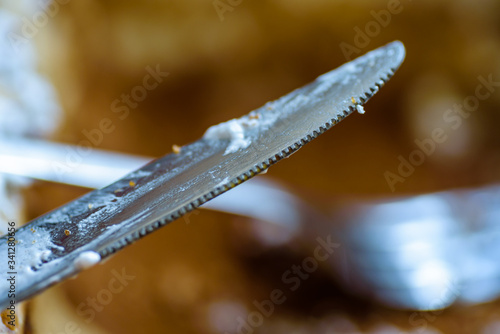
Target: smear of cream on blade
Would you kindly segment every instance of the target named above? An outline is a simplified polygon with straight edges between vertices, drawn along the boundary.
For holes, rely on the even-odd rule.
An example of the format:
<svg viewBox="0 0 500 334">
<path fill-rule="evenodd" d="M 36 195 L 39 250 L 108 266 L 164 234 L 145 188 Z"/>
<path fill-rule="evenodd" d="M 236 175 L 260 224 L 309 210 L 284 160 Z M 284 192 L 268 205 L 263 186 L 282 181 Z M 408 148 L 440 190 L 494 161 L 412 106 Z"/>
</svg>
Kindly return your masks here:
<svg viewBox="0 0 500 334">
<path fill-rule="evenodd" d="M 206 139 L 226 139 L 230 140 L 229 144 L 226 149 L 224 155 L 236 152 L 241 149 L 245 149 L 251 144 L 251 140 L 246 135 L 245 131 L 250 128 L 256 126 L 258 123 L 258 117 L 254 115 L 250 114 L 237 119 L 233 119 L 210 127 L 205 133 L 203 137 Z"/>
<path fill-rule="evenodd" d="M 96 252 L 92 251 L 85 251 L 81 253 L 80 253 L 74 261 L 74 264 L 77 269 L 82 270 L 89 268 L 100 262 L 101 258 L 100 254 Z"/>
<path fill-rule="evenodd" d="M 16 271 L 16 287 L 18 291 L 32 284 L 37 274 L 37 270 L 51 264 L 57 265 L 58 260 L 54 259 L 47 263 L 43 263 L 50 260 L 53 250 L 63 251 L 65 249 L 52 243 L 52 238 L 49 232 L 44 229 L 30 229 L 32 230 L 17 231 L 15 239 L 15 264 L 11 268 L 7 261 L 0 262 L 0 272 L 4 273 Z M 0 280 L 0 291 L 8 291 L 10 285 L 9 281 Z"/>
<path fill-rule="evenodd" d="M 251 143 L 251 139 L 246 132 L 249 128 L 258 125 L 262 130 L 266 126 L 273 124 L 280 114 L 285 118 L 288 113 L 293 113 L 298 109 L 309 104 L 311 106 L 327 98 L 326 94 L 334 87 L 338 85 L 350 85 L 359 84 L 361 81 L 360 77 L 368 61 L 369 67 L 375 67 L 380 58 L 385 56 L 385 49 L 377 49 L 351 62 L 347 63 L 336 69 L 319 76 L 312 85 L 301 88 L 294 92 L 264 106 L 261 110 L 261 115 L 254 112 L 240 118 L 231 120 L 211 127 L 205 132 L 204 138 L 214 140 L 229 140 L 229 143 L 225 151 L 224 155 L 236 152 L 241 149 L 247 148 Z M 357 113 L 364 114 L 364 110 L 361 104 L 356 104 Z M 399 52 L 404 56 L 404 52 L 402 52 L 402 45 L 397 44 L 392 48 L 397 47 Z M 392 56 L 397 52 L 393 49 L 390 49 L 387 55 Z M 260 116 L 264 116 L 259 121 L 255 120 Z M 352 102 L 356 103 L 353 96 Z"/>
</svg>

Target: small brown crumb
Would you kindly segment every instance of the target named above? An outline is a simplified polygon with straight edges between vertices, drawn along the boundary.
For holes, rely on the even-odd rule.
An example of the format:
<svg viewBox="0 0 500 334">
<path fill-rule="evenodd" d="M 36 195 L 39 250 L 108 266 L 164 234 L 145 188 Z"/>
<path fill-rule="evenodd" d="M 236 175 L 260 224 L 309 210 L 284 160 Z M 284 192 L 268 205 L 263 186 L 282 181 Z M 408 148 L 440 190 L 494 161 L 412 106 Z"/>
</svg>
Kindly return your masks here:
<svg viewBox="0 0 500 334">
<path fill-rule="evenodd" d="M 355 98 L 353 97 L 351 97 L 351 100 L 354 105 L 356 102 Z"/>
<path fill-rule="evenodd" d="M 1 318 L 3 325 L 4 325 L 14 333 L 17 332 L 17 328 L 16 327 L 18 323 L 17 317 L 13 320 L 11 320 L 9 312 L 11 312 L 7 309 L 5 309 L 5 310 L 1 312 Z"/>
<path fill-rule="evenodd" d="M 30 229 L 32 233 L 35 233 L 37 231 L 33 228 Z"/>
<path fill-rule="evenodd" d="M 273 110 L 274 108 L 270 105 L 265 108 L 268 110 Z"/>
<path fill-rule="evenodd" d="M 68 236 L 72 233 L 68 230 L 65 230 L 64 233 L 67 237 Z"/>
<path fill-rule="evenodd" d="M 135 187 L 136 183 L 133 181 L 129 181 L 129 186 L 131 187 Z"/>
<path fill-rule="evenodd" d="M 249 114 L 249 119 L 258 119 L 260 118 L 260 114 L 251 114 L 250 116 Z"/>
<path fill-rule="evenodd" d="M 32 244 L 35 244 L 36 242 L 36 240 L 34 240 L 33 239 Z"/>
<path fill-rule="evenodd" d="M 172 149 L 175 154 L 179 154 L 181 151 L 181 147 L 177 145 L 174 144 L 172 147 Z"/>
<path fill-rule="evenodd" d="M 88 209 L 92 209 L 93 207 L 93 206 L 90 202 L 88 205 Z"/>
</svg>

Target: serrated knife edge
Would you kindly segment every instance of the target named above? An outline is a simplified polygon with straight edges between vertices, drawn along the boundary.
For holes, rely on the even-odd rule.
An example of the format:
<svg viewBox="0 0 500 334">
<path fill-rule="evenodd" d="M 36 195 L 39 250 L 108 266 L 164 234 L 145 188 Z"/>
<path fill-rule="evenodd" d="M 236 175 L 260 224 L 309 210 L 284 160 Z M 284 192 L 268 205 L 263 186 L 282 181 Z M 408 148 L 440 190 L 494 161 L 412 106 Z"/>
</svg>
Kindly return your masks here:
<svg viewBox="0 0 500 334">
<path fill-rule="evenodd" d="M 27 254 L 18 264 L 21 274 L 16 297 L 18 301 L 27 298 L 60 281 L 81 271 L 74 264 L 76 257 L 84 251 L 96 251 L 104 258 L 145 235 L 193 210 L 204 203 L 265 170 L 277 162 L 289 156 L 356 110 L 356 104 L 364 104 L 392 75 L 404 59 L 404 48 L 400 42 L 393 42 L 320 77 L 315 81 L 275 101 L 277 105 L 278 121 L 268 128 L 255 127 L 247 132 L 250 137 L 262 146 L 251 144 L 248 148 L 226 156 L 225 152 L 230 140 L 214 140 L 202 139 L 184 147 L 180 154 L 171 154 L 150 163 L 109 186 L 92 192 L 31 222 L 17 231 L 19 249 Z M 35 247 L 28 242 L 36 237 L 45 243 L 49 254 L 44 261 L 33 259 L 28 260 L 30 252 L 35 252 Z M 339 82 L 325 90 L 320 86 L 326 75 L 336 74 L 347 80 L 343 85 Z M 291 107 L 290 115 L 303 117 L 291 122 L 294 127 L 286 123 L 288 115 L 281 115 L 280 100 L 285 108 Z M 296 123 L 309 121 L 308 116 L 301 108 L 312 109 L 318 118 L 329 115 L 321 120 L 313 119 L 309 125 Z M 5 272 L 4 261 L 0 261 L 1 280 L 5 282 Z M 273 113 L 263 107 L 259 109 L 264 119 Z M 290 130 L 292 134 L 272 137 L 266 135 Z M 3 308 L 8 302 L 6 294 L 0 296 L 0 304 Z M 0 246 L 0 254 L 6 251 L 6 236 Z M 353 74 L 348 68 L 363 63 L 363 68 L 353 68 Z M 301 97 L 290 107 L 290 99 Z M 334 92 L 334 96 L 321 96 Z M 352 103 L 351 97 L 360 102 Z M 358 69 L 368 73 L 356 73 Z M 242 162 L 243 157 L 248 159 L 247 163 Z M 299 108 L 294 115 L 293 107 Z M 369 82 L 357 83 L 362 79 Z M 33 256 L 40 256 L 39 252 Z"/>
</svg>

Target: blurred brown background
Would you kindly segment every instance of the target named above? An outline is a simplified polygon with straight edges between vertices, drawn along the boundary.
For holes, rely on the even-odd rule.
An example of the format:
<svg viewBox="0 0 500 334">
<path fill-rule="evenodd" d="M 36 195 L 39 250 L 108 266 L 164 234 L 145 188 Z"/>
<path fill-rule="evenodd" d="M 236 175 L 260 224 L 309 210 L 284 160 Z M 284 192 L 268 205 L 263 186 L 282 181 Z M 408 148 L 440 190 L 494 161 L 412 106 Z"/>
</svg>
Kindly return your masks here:
<svg viewBox="0 0 500 334">
<path fill-rule="evenodd" d="M 158 157 L 171 151 L 172 144 L 182 145 L 198 139 L 209 126 L 241 115 L 300 86 L 347 61 L 340 45 L 357 47 L 354 57 L 396 39 L 403 41 L 407 49 L 407 60 L 387 86 L 366 105 L 366 115 L 353 115 L 288 160 L 270 169 L 268 175 L 289 184 L 299 193 L 312 196 L 326 208 L 337 196 L 369 197 L 415 193 L 491 183 L 500 180 L 499 92 L 493 92 L 455 131 L 442 122 L 445 111 L 475 92 L 479 75 L 500 81 L 500 1 L 381 1 L 275 0 L 262 2 L 242 0 L 100 1 L 58 1 L 59 11 L 35 37 L 41 57 L 40 68 L 56 86 L 66 117 L 54 140 L 75 144 L 86 138 L 82 131 L 97 128 L 104 117 L 112 120 L 116 129 L 105 136 L 98 148 Z M 233 333 L 237 318 L 253 310 L 252 301 L 268 298 L 270 290 L 280 287 L 281 272 L 303 258 L 281 249 L 257 251 L 244 248 L 257 246 L 237 232 L 249 222 L 202 210 L 190 216 L 189 225 L 182 219 L 129 247 L 105 263 L 43 294 L 32 305 L 32 326 L 35 333 L 68 332 L 69 321 L 83 332 L 124 333 Z M 420 322 L 410 321 L 411 312 L 392 311 L 352 297 L 325 274 L 317 272 L 254 333 L 391 333 L 500 333 L 498 302 L 469 308 L 456 306 L 439 314 L 419 315 Z M 397 183 L 393 194 L 384 177 L 385 171 L 397 172 L 399 154 L 406 158 L 416 148 L 414 139 L 430 138 L 433 128 L 444 127 L 449 136 L 404 183 Z M 30 219 L 85 192 L 80 189 L 39 183 L 27 191 Z M 148 66 L 170 73 L 123 121 L 111 109 L 112 102 L 142 83 Z M 88 298 L 95 298 L 121 268 L 134 278 L 91 318 L 76 310 L 88 310 Z M 379 23 L 379 31 L 371 34 L 363 47 L 356 43 L 356 34 L 388 8 L 399 8 L 385 27 Z M 227 11 L 219 13 L 214 4 L 225 4 Z"/>
</svg>

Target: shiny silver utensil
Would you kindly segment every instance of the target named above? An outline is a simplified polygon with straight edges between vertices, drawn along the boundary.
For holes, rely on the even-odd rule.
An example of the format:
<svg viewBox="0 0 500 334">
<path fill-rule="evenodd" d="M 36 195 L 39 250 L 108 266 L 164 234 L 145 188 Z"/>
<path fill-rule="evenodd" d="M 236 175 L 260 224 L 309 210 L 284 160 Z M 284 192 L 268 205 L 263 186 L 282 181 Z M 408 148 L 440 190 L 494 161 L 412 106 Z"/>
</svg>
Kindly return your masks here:
<svg viewBox="0 0 500 334">
<path fill-rule="evenodd" d="M 484 303 L 500 297 L 500 266 L 498 262 L 500 255 L 500 228 L 497 222 L 500 218 L 500 184 L 470 189 L 457 189 L 420 195 L 372 200 L 344 202 L 341 207 L 337 206 L 331 218 L 336 222 L 336 236 L 343 242 L 343 246 L 332 260 L 339 265 L 337 271 L 342 282 L 361 295 L 369 296 L 391 307 L 418 310 L 428 310 L 443 309 L 456 302 L 464 304 Z"/>
<path fill-rule="evenodd" d="M 328 263 L 335 276 L 352 292 L 368 296 L 390 307 L 417 310 L 431 310 L 444 308 L 456 302 L 471 304 L 487 302 L 500 297 L 500 267 L 497 260 L 500 256 L 500 229 L 495 222 L 500 218 L 500 186 L 496 185 L 467 189 L 455 189 L 441 192 L 399 197 L 380 198 L 376 200 L 362 199 L 337 199 L 332 202 L 332 215 L 326 216 L 305 202 L 288 187 L 267 177 L 253 179 L 204 204 L 202 208 L 234 214 L 282 227 L 279 234 L 265 235 L 260 232 L 258 236 L 265 246 L 281 245 L 287 242 L 304 241 L 304 237 L 331 234 L 333 239 L 342 244 Z M 76 170 L 79 176 L 75 178 L 70 172 L 60 175 L 47 168 L 53 163 L 64 164 L 68 153 L 76 151 L 77 147 L 46 142 L 21 139 L 0 142 L 0 160 L 12 166 L 2 171 L 15 175 L 88 187 L 96 184 L 98 179 L 104 185 L 136 168 L 152 158 L 122 154 L 94 149 Z M 34 159 L 38 162 L 34 167 L 23 167 Z M 97 179 L 91 177 L 96 173 L 102 175 Z"/>
<path fill-rule="evenodd" d="M 500 185 L 490 185 L 483 187 L 467 189 L 455 189 L 441 192 L 391 198 L 338 200 L 333 204 L 331 215 L 326 216 L 305 202 L 288 187 L 267 177 L 259 177 L 244 183 L 204 204 L 202 208 L 234 214 L 282 227 L 279 235 L 265 236 L 259 234 L 266 245 L 277 246 L 293 240 L 303 241 L 305 235 L 318 233 L 318 228 L 329 234 L 342 245 L 329 262 L 335 276 L 351 291 L 374 299 L 392 307 L 417 310 L 430 310 L 444 308 L 455 302 L 470 304 L 487 302 L 500 297 L 500 266 L 497 260 L 500 256 L 500 229 L 496 223 L 500 217 Z M 0 160 L 12 167 L 2 169 L 3 173 L 86 187 L 106 185 L 153 158 L 108 152 L 96 149 L 89 153 L 76 170 L 78 177 L 69 172 L 61 175 L 49 169 L 52 163 L 65 164 L 68 152 L 77 151 L 76 147 L 43 141 L 34 141 L 23 139 L 14 139 L 0 142 Z M 37 165 L 25 167 L 34 160 Z M 94 178 L 93 174 L 100 174 L 99 178 Z"/>
<path fill-rule="evenodd" d="M 15 296 L 0 295 L 0 306 L 4 307 L 30 297 L 48 287 L 71 276 L 109 256 L 127 245 L 196 208 L 204 203 L 267 169 L 275 163 L 287 157 L 356 110 L 362 110 L 361 106 L 388 80 L 403 61 L 405 53 L 403 45 L 399 42 L 393 42 L 319 77 L 313 82 L 240 118 L 211 127 L 200 140 L 185 146 L 177 153 L 173 153 L 152 162 L 106 187 L 89 193 L 39 218 L 1 238 L 0 253 L 7 258 L 12 252 L 14 260 L 0 262 L 0 291 L 7 291 L 11 286 L 10 282 L 15 281 Z"/>
</svg>

